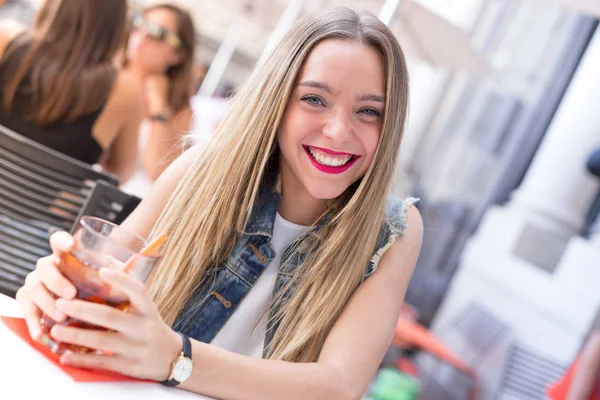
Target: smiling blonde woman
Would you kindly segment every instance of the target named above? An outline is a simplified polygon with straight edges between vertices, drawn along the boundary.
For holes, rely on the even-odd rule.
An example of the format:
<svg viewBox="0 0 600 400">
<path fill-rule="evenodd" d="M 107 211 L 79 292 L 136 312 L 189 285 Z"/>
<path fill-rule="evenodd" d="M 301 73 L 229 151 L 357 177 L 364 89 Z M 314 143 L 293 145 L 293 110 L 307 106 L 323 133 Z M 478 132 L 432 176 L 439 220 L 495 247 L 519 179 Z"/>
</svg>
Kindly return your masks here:
<svg viewBox="0 0 600 400">
<path fill-rule="evenodd" d="M 101 277 L 128 295 L 135 311 L 127 313 L 75 299 L 75 289 L 56 269 L 57 256 L 71 247 L 73 238 L 62 232 L 51 239 L 55 255 L 42 259 L 17 295 L 33 336 L 39 335 L 39 317 L 42 311 L 59 320 L 69 316 L 106 327 L 111 332 L 95 332 L 57 326 L 50 332 L 58 340 L 111 351 L 113 355 L 63 354 L 62 363 L 86 367 L 108 369 L 141 378 L 152 379 L 222 399 L 358 399 L 363 394 L 390 343 L 421 244 L 422 222 L 411 198 L 402 200 L 388 198 L 404 127 L 408 99 L 407 72 L 401 48 L 389 29 L 371 14 L 340 8 L 310 16 L 296 24 L 268 59 L 258 67 L 233 100 L 231 111 L 205 149 L 190 149 L 174 163 L 158 181 L 152 192 L 122 226 L 147 238 L 164 231 L 170 235 L 161 260 L 147 288 L 117 270 L 101 270 Z"/>
</svg>

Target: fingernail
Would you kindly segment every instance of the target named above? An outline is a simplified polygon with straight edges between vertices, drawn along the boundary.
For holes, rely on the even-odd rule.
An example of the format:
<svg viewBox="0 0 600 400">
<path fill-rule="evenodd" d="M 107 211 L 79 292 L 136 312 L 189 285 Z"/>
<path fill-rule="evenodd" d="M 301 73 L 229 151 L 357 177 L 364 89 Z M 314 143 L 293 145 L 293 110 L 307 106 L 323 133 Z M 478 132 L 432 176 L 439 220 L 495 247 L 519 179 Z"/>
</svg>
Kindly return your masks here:
<svg viewBox="0 0 600 400">
<path fill-rule="evenodd" d="M 59 336 L 60 334 L 60 329 L 58 325 L 52 327 L 50 331 L 50 336 L 54 337 L 52 338 L 58 338 L 55 336 Z"/>
<path fill-rule="evenodd" d="M 76 290 L 72 287 L 68 287 L 63 290 L 63 297 L 70 299 L 74 297 L 76 294 Z"/>
<path fill-rule="evenodd" d="M 39 328 L 33 327 L 31 328 L 30 329 L 30 334 L 31 338 L 35 341 L 37 341 L 41 335 L 41 330 L 40 332 Z"/>
<path fill-rule="evenodd" d="M 74 241 L 72 237 L 70 235 L 67 239 L 67 236 L 64 241 L 64 245 L 68 247 L 72 247 L 74 245 Z"/>
<path fill-rule="evenodd" d="M 55 304 L 57 308 L 58 308 L 62 309 L 67 303 L 67 301 L 61 298 L 60 298 L 58 299 L 57 299 Z"/>
<path fill-rule="evenodd" d="M 67 317 L 67 315 L 63 312 L 60 311 L 63 310 L 67 307 L 68 303 L 68 300 L 65 300 L 61 298 L 60 298 L 56 300 L 55 307 L 55 312 L 57 320 L 58 321 L 64 321 Z"/>
</svg>

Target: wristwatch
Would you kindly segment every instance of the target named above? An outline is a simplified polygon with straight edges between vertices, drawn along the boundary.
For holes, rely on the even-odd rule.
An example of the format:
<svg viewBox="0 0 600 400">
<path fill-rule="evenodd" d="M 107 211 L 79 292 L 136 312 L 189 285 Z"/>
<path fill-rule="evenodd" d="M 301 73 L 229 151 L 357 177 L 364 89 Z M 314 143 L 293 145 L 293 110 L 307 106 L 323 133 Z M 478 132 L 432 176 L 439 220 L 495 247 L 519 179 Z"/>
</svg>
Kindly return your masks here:
<svg viewBox="0 0 600 400">
<path fill-rule="evenodd" d="M 182 339 L 182 351 L 178 358 L 171 364 L 171 372 L 168 379 L 160 383 L 169 386 L 176 386 L 188 379 L 191 376 L 193 368 L 192 356 L 191 341 L 187 336 L 179 332 L 177 332 Z"/>
</svg>

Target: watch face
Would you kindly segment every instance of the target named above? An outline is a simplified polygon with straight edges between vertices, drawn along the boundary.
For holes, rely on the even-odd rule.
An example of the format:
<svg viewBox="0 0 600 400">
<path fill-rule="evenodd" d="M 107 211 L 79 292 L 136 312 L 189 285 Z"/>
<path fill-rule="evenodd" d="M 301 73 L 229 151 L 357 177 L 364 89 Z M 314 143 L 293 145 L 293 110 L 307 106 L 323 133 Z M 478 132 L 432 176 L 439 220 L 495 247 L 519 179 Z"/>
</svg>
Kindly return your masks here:
<svg viewBox="0 0 600 400">
<path fill-rule="evenodd" d="M 191 375 L 193 366 L 192 360 L 187 357 L 182 357 L 177 360 L 173 368 L 173 379 L 174 379 L 181 383 L 188 379 Z"/>
</svg>

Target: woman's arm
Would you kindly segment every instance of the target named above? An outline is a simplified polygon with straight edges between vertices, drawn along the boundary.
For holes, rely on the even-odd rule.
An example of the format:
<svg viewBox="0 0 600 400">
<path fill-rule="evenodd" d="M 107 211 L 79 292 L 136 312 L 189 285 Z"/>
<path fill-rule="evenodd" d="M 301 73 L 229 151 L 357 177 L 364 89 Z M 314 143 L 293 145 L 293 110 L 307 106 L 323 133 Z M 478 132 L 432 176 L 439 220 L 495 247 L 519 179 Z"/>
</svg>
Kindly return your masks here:
<svg viewBox="0 0 600 400">
<path fill-rule="evenodd" d="M 184 149 L 183 137 L 190 129 L 192 113 L 191 108 L 186 107 L 170 117 L 168 121 L 150 121 L 150 129 L 147 142 L 144 149 L 142 157 L 142 161 L 145 172 L 151 180 L 155 181 L 170 164 L 181 154 Z"/>
<path fill-rule="evenodd" d="M 422 221 L 417 208 L 410 207 L 405 237 L 400 238 L 385 254 L 376 273 L 363 283 L 353 296 L 327 338 L 318 361 L 314 363 L 296 363 L 249 358 L 198 342 L 193 341 L 193 351 L 194 369 L 192 377 L 180 386 L 191 391 L 227 400 L 276 399 L 328 399 L 359 399 L 364 393 L 392 340 L 407 286 L 419 254 L 422 238 Z"/>
<path fill-rule="evenodd" d="M 579 359 L 566 400 L 586 400 L 590 398 L 594 386 L 598 381 L 600 377 L 600 333 L 594 333 L 584 346 Z"/>
<path fill-rule="evenodd" d="M 367 387 L 392 340 L 407 286 L 416 263 L 422 240 L 422 224 L 418 210 L 410 208 L 406 235 L 397 241 L 385 254 L 376 273 L 360 286 L 348 303 L 326 340 L 317 363 L 297 363 L 250 358 L 195 341 L 192 345 L 194 368 L 192 376 L 180 385 L 183 389 L 225 400 L 281 399 L 292 400 L 328 399 L 360 399 Z M 106 306 L 79 300 L 59 299 L 55 306 L 62 314 L 107 328 L 107 332 L 86 330 L 72 327 L 55 326 L 51 333 L 54 339 L 91 348 L 98 348 L 113 352 L 113 356 L 67 353 L 60 358 L 62 363 L 79 367 L 109 370 L 140 378 L 161 381 L 169 376 L 170 364 L 181 351 L 181 339 L 163 320 L 143 284 L 121 271 L 103 268 L 99 274 L 111 287 L 127 296 L 134 309 L 128 313 Z M 132 221 L 146 218 L 141 209 Z"/>
<path fill-rule="evenodd" d="M 152 181 L 156 180 L 160 175 L 184 150 L 182 138 L 190 129 L 192 112 L 189 104 L 177 110 L 171 109 L 167 100 L 170 85 L 168 77 L 164 75 L 148 76 L 145 81 L 148 112 L 149 117 L 157 116 L 166 117 L 168 120 L 151 120 L 148 139 L 143 152 L 142 164 L 147 174 Z"/>
</svg>

